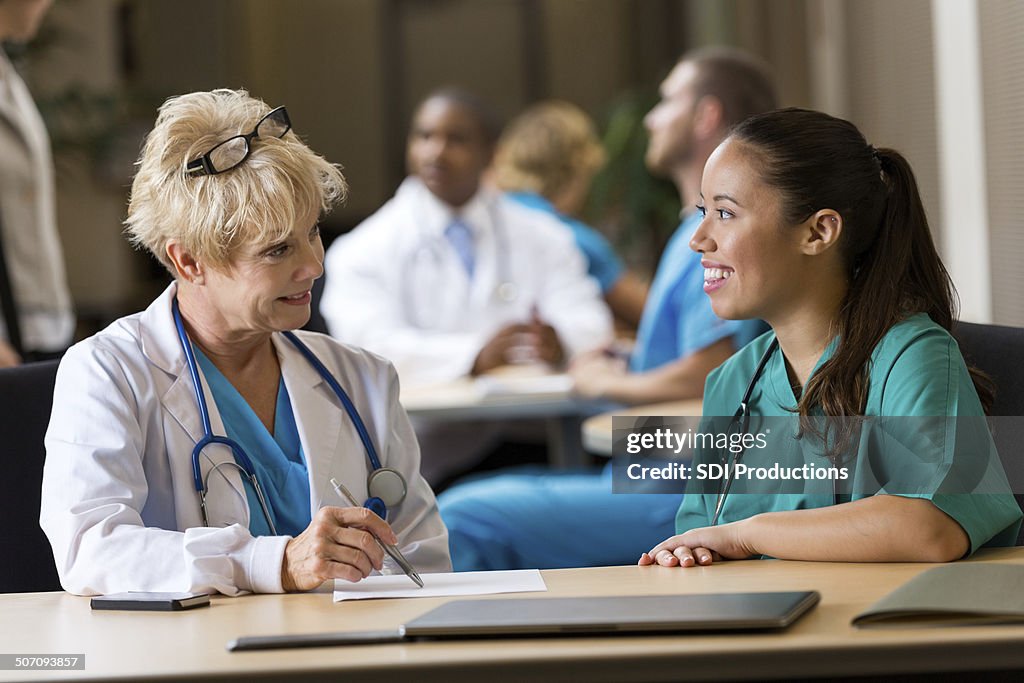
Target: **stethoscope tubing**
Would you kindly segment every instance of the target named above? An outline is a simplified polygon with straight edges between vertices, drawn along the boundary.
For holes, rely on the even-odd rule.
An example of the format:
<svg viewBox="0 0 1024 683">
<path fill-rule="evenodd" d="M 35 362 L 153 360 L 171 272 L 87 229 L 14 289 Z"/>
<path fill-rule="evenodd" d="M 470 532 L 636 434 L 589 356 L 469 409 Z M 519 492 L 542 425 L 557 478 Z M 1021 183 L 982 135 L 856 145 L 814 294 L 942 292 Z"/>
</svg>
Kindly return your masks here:
<svg viewBox="0 0 1024 683">
<path fill-rule="evenodd" d="M 191 463 L 195 490 L 199 493 L 204 524 L 209 525 L 206 502 L 207 489 L 201 473 L 201 455 L 203 448 L 211 444 L 219 444 L 228 447 L 236 461 L 234 465 L 243 473 L 252 486 L 272 534 L 278 535 L 264 494 L 251 460 L 238 443 L 228 437 L 214 435 L 207 404 L 203 391 L 197 362 L 183 322 L 177 297 L 172 300 L 172 315 L 193 385 L 204 433 L 193 449 Z M 334 377 L 312 351 L 292 331 L 284 331 L 284 335 L 301 353 L 333 391 L 353 423 L 366 452 L 373 473 L 385 471 L 365 424 L 351 399 Z M 365 505 L 384 519 L 387 514 L 387 507 L 371 490 L 371 497 Z M 396 471 L 391 470 L 400 480 L 405 488 L 404 478 Z"/>
<path fill-rule="evenodd" d="M 348 395 L 328 370 L 309 348 L 291 331 L 286 331 L 282 334 L 294 345 L 317 371 L 333 391 L 352 420 L 373 469 L 377 470 L 382 468 L 377 452 L 366 427 L 358 411 Z"/>
<path fill-rule="evenodd" d="M 761 358 L 746 388 L 732 422 L 738 421 L 740 426 L 740 434 L 748 433 L 750 418 L 750 409 L 749 404 L 753 391 L 769 360 L 778 347 L 778 339 L 774 338 Z M 740 452 L 731 454 L 727 460 L 723 459 L 723 464 L 728 463 L 724 484 L 720 488 L 716 501 L 711 527 L 717 525 L 725 502 L 734 480 L 732 473 L 735 466 L 741 459 L 746 449 L 743 445 L 743 440 L 740 440 Z"/>
</svg>

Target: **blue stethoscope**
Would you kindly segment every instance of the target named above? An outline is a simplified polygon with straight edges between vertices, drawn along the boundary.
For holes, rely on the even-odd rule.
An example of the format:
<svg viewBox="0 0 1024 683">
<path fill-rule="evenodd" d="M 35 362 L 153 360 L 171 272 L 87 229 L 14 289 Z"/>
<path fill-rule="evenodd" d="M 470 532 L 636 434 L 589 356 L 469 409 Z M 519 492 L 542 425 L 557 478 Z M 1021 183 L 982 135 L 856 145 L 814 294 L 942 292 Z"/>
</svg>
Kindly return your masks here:
<svg viewBox="0 0 1024 683">
<path fill-rule="evenodd" d="M 778 346 L 778 339 L 774 338 L 757 365 L 739 404 L 739 406 L 730 422 L 728 430 L 731 433 L 733 428 L 738 426 L 740 434 L 748 434 L 751 414 L 749 404 L 754 389 L 765 367 Z M 733 481 L 732 472 L 746 450 L 742 439 L 739 453 L 730 453 L 724 484 L 720 484 L 711 525 L 716 526 Z M 726 464 L 725 458 L 722 464 Z"/>
<path fill-rule="evenodd" d="M 734 427 L 738 427 L 740 434 L 748 434 L 751 415 L 749 404 L 754 389 L 768 362 L 773 354 L 779 347 L 778 339 L 774 338 L 760 360 L 741 399 L 739 407 L 730 421 L 728 431 L 731 432 Z M 711 525 L 716 526 L 733 481 L 732 473 L 745 452 L 744 440 L 740 440 L 741 446 L 739 453 L 731 453 L 727 461 L 724 457 L 722 463 L 729 464 L 725 478 L 724 484 L 720 484 Z M 833 479 L 833 500 L 834 504 L 839 504 L 838 480 Z"/>
<path fill-rule="evenodd" d="M 219 444 L 229 447 L 236 462 L 226 462 L 215 465 L 210 473 L 225 465 L 234 466 L 249 482 L 253 489 L 272 535 L 277 533 L 267 502 L 251 461 L 241 446 L 229 437 L 214 435 L 194 353 L 182 320 L 177 297 L 172 302 L 173 319 L 191 377 L 203 426 L 204 436 L 197 443 L 192 452 L 192 466 L 195 489 L 199 494 L 204 526 L 210 526 L 206 502 L 208 487 L 201 474 L 200 457 L 203 449 L 210 444 Z M 383 467 L 364 423 L 355 406 L 345 391 L 313 352 L 290 331 L 284 331 L 284 335 L 302 354 L 334 392 L 353 423 L 365 449 L 372 469 L 367 478 L 367 489 L 370 496 L 363 505 L 385 520 L 389 507 L 398 505 L 406 498 L 407 484 L 402 474 L 395 469 Z"/>
</svg>

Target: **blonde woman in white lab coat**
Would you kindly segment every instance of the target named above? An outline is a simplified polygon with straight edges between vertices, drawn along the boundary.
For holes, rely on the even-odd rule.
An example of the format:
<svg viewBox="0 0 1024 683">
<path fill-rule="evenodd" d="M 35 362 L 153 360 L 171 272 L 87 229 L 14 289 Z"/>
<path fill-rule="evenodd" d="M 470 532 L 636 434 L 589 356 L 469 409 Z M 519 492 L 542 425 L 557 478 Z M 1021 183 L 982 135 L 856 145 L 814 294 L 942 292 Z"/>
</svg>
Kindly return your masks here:
<svg viewBox="0 0 1024 683">
<path fill-rule="evenodd" d="M 329 579 L 359 580 L 376 570 L 392 571 L 373 537 L 397 544 L 420 573 L 450 569 L 446 535 L 431 490 L 419 474 L 419 451 L 407 417 L 398 403 L 398 381 L 392 365 L 377 356 L 310 332 L 287 336 L 308 321 L 312 282 L 322 274 L 323 250 L 316 221 L 347 191 L 342 174 L 295 137 L 285 109 L 272 109 L 243 91 L 220 90 L 172 98 L 164 104 L 141 155 L 126 223 L 132 240 L 152 252 L 169 269 L 175 280 L 145 311 L 122 319 L 68 351 L 58 372 L 43 481 L 41 523 L 51 542 L 63 587 L 77 595 L 135 591 L 276 592 L 313 589 Z M 334 477 L 388 519 L 341 500 L 329 482 Z M 209 435 L 231 439 L 238 449 L 217 442 L 196 448 Z M 201 416 L 200 400 L 207 405 L 209 429 Z"/>
</svg>

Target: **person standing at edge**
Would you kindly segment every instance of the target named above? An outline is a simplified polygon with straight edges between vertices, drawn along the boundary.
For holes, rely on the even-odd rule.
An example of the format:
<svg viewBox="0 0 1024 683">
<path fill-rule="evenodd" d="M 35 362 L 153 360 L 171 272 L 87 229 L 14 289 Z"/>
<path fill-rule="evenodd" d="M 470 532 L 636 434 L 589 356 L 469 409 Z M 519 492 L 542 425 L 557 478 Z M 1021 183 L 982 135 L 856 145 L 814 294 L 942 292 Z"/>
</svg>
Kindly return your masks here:
<svg viewBox="0 0 1024 683">
<path fill-rule="evenodd" d="M 0 47 L 0 314 L 0 367 L 16 365 L 25 360 L 40 360 L 60 355 L 71 342 L 74 331 L 74 319 L 56 222 L 54 172 L 49 140 L 42 120 L 28 90 Z M 27 41 L 34 37 L 52 0 L 0 0 L 0 41 Z"/>
</svg>

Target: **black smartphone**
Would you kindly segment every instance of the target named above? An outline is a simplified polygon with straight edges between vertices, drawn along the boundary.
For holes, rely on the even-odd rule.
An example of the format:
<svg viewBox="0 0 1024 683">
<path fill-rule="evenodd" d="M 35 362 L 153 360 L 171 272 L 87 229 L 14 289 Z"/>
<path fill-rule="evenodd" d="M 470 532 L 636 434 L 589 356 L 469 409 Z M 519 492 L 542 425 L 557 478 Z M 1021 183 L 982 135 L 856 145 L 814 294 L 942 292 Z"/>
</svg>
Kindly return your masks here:
<svg viewBox="0 0 1024 683">
<path fill-rule="evenodd" d="M 93 597 L 91 601 L 91 608 L 95 610 L 132 610 L 155 611 L 177 611 L 191 609 L 210 605 L 210 597 L 207 593 L 143 592 L 125 592 Z"/>
</svg>

